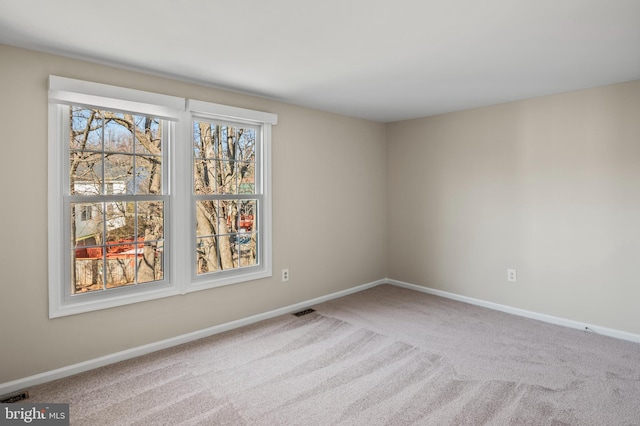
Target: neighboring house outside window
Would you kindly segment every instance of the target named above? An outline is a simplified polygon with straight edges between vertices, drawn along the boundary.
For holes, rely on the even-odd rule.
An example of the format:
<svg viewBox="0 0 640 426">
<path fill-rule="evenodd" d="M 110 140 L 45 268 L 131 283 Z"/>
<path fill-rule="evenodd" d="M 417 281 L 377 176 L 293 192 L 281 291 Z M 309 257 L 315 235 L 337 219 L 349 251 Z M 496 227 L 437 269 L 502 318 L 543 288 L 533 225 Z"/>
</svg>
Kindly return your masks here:
<svg viewBox="0 0 640 426">
<path fill-rule="evenodd" d="M 85 206 L 81 208 L 80 220 L 76 223 L 76 229 L 83 227 L 86 223 L 87 222 L 91 221 L 93 217 L 93 208 L 90 206 Z M 77 241 L 78 234 L 76 234 L 75 240 Z"/>
</svg>

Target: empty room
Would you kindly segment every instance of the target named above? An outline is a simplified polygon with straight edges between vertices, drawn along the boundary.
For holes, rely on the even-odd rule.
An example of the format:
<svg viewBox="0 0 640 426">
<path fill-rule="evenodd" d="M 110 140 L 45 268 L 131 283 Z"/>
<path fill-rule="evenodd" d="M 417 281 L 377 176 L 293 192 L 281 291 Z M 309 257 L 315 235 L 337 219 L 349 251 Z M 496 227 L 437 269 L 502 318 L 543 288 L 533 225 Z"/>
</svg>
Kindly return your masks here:
<svg viewBox="0 0 640 426">
<path fill-rule="evenodd" d="M 640 421 L 640 1 L 630 0 L 269 1 L 156 1 L 0 0 L 0 126 L 2 130 L 0 236 L 0 424 L 149 425 L 639 425 Z"/>
</svg>

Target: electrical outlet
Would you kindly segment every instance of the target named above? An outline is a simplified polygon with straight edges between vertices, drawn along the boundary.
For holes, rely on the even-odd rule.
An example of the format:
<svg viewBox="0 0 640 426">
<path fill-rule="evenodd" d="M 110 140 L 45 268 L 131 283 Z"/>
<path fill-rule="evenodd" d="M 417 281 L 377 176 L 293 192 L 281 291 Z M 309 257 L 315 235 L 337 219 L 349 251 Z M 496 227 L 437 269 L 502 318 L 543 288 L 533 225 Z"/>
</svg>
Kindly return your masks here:
<svg viewBox="0 0 640 426">
<path fill-rule="evenodd" d="M 289 280 L 289 270 L 287 269 L 282 269 L 282 282 L 285 282 Z"/>
<path fill-rule="evenodd" d="M 517 282 L 517 270 L 515 269 L 507 269 L 507 280 L 510 282 Z"/>
</svg>

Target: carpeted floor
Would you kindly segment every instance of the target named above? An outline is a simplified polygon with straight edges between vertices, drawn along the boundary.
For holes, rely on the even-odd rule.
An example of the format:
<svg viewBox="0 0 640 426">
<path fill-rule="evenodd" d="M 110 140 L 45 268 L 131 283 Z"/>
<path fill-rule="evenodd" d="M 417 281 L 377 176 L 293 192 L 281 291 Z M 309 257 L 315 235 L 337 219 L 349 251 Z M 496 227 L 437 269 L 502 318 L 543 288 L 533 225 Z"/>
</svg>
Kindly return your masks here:
<svg viewBox="0 0 640 426">
<path fill-rule="evenodd" d="M 384 284 L 353 295 L 314 306 L 315 312 L 299 317 L 287 315 L 222 334 L 29 389 L 32 402 L 70 402 L 71 425 L 448 425 L 640 425 L 640 344 L 614 339 L 588 332 L 556 326 Z"/>
</svg>

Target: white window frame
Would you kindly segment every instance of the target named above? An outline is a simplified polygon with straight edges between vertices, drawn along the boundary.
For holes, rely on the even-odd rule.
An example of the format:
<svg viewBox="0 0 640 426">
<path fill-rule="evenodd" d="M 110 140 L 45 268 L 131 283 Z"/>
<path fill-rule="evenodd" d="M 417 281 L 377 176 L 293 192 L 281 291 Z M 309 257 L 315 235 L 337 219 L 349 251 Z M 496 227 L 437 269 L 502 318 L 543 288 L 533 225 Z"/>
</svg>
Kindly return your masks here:
<svg viewBox="0 0 640 426">
<path fill-rule="evenodd" d="M 263 112 L 91 82 L 66 78 L 52 75 L 49 79 L 48 220 L 49 317 L 53 318 L 130 304 L 272 276 L 271 135 L 272 125 L 277 124 L 277 115 Z M 75 105 L 150 115 L 169 121 L 169 146 L 167 147 L 169 175 L 165 193 L 169 200 L 165 208 L 165 234 L 166 244 L 164 280 L 152 285 L 129 286 L 81 295 L 71 295 L 66 269 L 70 268 L 70 250 L 64 250 L 70 212 L 65 212 L 64 192 L 68 171 L 65 167 L 68 156 L 68 116 L 68 105 Z M 262 204 L 259 214 L 261 244 L 259 265 L 200 276 L 196 276 L 195 235 L 195 204 L 193 199 L 192 120 L 194 116 L 256 126 L 261 129 L 261 150 L 260 185 Z"/>
<path fill-rule="evenodd" d="M 264 278 L 272 277 L 272 208 L 271 185 L 271 141 L 272 125 L 277 124 L 277 116 L 273 114 L 189 99 L 187 103 L 187 111 L 189 115 L 189 124 L 188 135 L 189 139 L 190 176 L 193 176 L 192 146 L 193 136 L 193 120 L 208 120 L 221 123 L 227 123 L 239 126 L 248 125 L 259 128 L 259 139 L 257 150 L 256 195 L 260 199 L 258 217 L 258 263 L 252 266 L 197 275 L 196 255 L 195 202 L 198 197 L 193 192 L 193 178 L 189 181 L 190 207 L 190 216 L 192 225 L 189 251 L 190 255 L 190 279 L 187 291 L 195 291 Z"/>
</svg>

